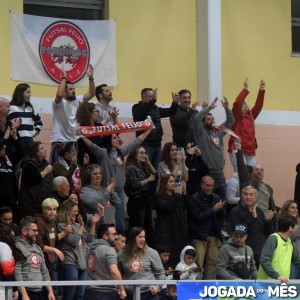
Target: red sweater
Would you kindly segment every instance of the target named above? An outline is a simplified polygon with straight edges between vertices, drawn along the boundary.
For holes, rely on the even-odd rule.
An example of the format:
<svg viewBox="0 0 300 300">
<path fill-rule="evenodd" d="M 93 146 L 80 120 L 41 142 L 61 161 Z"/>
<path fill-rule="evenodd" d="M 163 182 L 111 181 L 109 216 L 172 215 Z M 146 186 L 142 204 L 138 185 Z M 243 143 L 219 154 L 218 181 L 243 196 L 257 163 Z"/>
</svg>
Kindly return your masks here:
<svg viewBox="0 0 300 300">
<path fill-rule="evenodd" d="M 248 94 L 249 93 L 247 89 L 243 89 L 238 96 L 235 101 L 233 105 L 232 111 L 235 119 L 235 123 L 233 124 L 232 129 L 241 139 L 241 149 L 243 154 L 248 155 L 255 156 L 255 151 L 257 146 L 256 142 L 255 133 L 255 125 L 254 120 L 257 118 L 263 107 L 264 100 L 265 90 L 259 90 L 257 98 L 255 104 L 252 109 L 247 111 L 246 113 L 242 113 L 241 109 L 244 101 Z M 233 137 L 230 137 L 228 147 L 228 151 L 231 152 L 234 148 L 234 144 L 233 146 L 234 141 Z"/>
</svg>

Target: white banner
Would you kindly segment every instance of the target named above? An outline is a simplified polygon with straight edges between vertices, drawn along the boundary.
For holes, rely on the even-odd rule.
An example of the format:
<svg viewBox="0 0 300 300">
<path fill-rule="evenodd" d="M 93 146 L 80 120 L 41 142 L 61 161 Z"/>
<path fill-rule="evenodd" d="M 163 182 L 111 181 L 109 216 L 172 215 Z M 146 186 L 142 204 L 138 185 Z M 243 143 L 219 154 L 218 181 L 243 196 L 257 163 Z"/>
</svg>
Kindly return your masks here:
<svg viewBox="0 0 300 300">
<path fill-rule="evenodd" d="M 11 79 L 13 80 L 52 85 L 56 85 L 60 80 L 60 71 L 63 66 L 67 74 L 67 79 L 73 82 L 78 86 L 88 86 L 88 79 L 85 74 L 88 64 L 92 64 L 94 68 L 94 77 L 97 85 L 105 83 L 111 86 L 116 86 L 117 80 L 115 38 L 116 24 L 115 20 L 103 21 L 87 21 L 60 19 L 11 13 Z"/>
</svg>

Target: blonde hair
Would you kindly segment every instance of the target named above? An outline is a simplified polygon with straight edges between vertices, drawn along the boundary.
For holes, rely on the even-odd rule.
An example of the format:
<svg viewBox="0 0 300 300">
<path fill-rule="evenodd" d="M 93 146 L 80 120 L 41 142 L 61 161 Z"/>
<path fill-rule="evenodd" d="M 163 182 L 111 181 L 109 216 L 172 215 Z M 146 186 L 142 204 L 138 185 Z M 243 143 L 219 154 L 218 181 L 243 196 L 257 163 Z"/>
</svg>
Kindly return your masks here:
<svg viewBox="0 0 300 300">
<path fill-rule="evenodd" d="M 54 208 L 58 208 L 59 206 L 59 205 L 58 201 L 54 198 L 46 198 L 42 203 L 42 207 L 43 209 L 47 207 Z"/>
</svg>

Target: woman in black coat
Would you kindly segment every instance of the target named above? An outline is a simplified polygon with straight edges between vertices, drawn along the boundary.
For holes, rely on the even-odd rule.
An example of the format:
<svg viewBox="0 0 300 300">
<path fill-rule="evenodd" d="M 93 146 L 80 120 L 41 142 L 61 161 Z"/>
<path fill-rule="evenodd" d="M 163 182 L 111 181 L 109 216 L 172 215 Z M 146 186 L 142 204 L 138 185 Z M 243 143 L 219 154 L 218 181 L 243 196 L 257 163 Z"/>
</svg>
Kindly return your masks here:
<svg viewBox="0 0 300 300">
<path fill-rule="evenodd" d="M 175 178 L 171 173 L 163 176 L 161 175 L 158 193 L 154 198 L 153 207 L 157 212 L 157 218 L 155 228 L 155 241 L 156 245 L 166 245 L 171 248 L 170 265 L 174 268 L 180 261 L 180 253 L 185 246 L 189 244 L 188 227 L 186 205 L 187 207 L 188 196 L 186 193 L 186 185 L 184 183 L 175 189 Z"/>
</svg>

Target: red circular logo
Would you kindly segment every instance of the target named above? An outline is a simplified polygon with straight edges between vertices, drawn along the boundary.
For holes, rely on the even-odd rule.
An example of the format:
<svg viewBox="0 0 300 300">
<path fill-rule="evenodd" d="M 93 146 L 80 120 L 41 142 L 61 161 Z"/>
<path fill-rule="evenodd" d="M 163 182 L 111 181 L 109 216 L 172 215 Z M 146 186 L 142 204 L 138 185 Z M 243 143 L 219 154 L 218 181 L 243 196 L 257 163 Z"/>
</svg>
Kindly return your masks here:
<svg viewBox="0 0 300 300">
<path fill-rule="evenodd" d="M 80 28 L 76 25 L 70 22 L 63 21 L 59 21 L 49 25 L 42 34 L 39 45 L 39 52 L 41 61 L 46 72 L 51 79 L 58 83 L 61 81 L 61 72 L 62 66 L 66 72 L 68 80 L 74 83 L 80 80 L 85 74 L 89 64 L 90 56 L 90 50 L 88 41 Z"/>
</svg>

